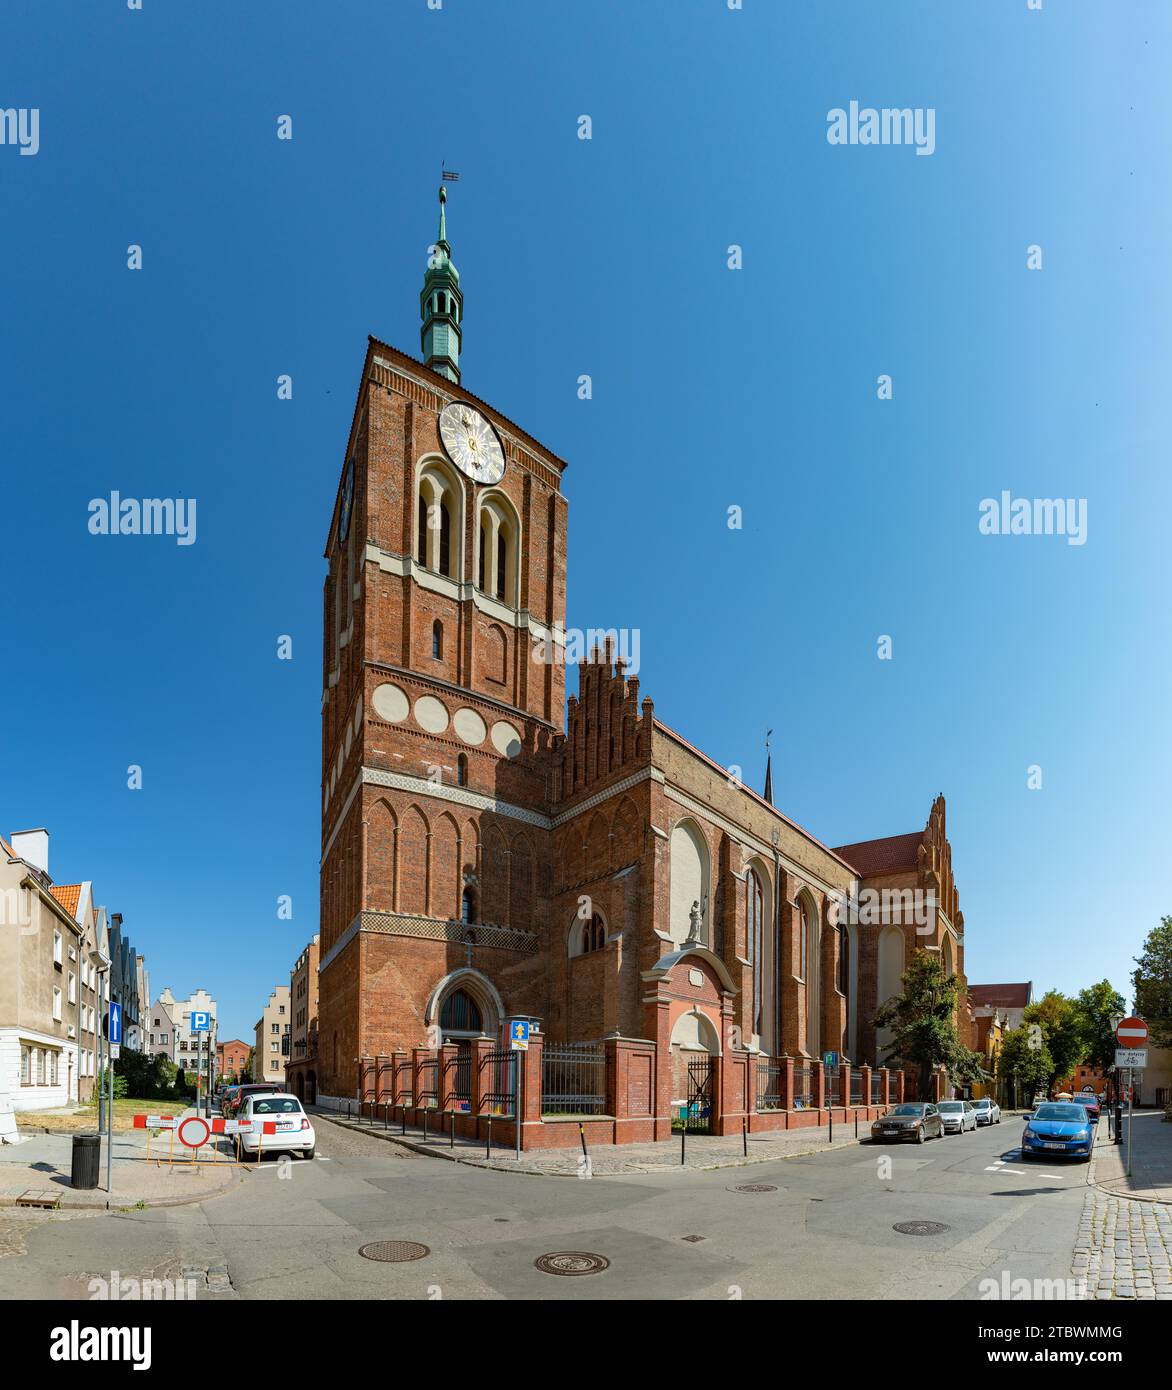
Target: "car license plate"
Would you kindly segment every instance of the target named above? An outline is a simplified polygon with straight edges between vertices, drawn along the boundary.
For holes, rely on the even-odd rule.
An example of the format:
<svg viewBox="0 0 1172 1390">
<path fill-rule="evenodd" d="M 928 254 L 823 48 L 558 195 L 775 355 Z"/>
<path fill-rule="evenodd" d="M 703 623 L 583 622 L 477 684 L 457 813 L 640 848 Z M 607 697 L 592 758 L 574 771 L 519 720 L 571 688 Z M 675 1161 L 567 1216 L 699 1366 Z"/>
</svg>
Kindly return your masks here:
<svg viewBox="0 0 1172 1390">
<path fill-rule="evenodd" d="M 1045 1142 L 1043 1147 L 1050 1149 L 1064 1149 L 1067 1144 L 1060 1142 Z"/>
<path fill-rule="evenodd" d="M 295 1127 L 293 1122 L 280 1122 L 278 1125 L 278 1129 L 282 1131 L 289 1131 L 294 1129 Z"/>
<path fill-rule="evenodd" d="M 898 1129 L 885 1129 L 883 1132 L 884 1137 L 896 1137 L 902 1132 Z"/>
</svg>

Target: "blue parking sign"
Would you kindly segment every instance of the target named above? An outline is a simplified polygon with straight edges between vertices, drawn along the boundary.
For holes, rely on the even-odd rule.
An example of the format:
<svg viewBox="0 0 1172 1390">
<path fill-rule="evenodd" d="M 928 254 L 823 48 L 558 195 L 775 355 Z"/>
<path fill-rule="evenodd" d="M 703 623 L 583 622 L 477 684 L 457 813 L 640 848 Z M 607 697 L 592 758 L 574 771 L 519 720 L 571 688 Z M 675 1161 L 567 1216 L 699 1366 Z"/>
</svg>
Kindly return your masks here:
<svg viewBox="0 0 1172 1390">
<path fill-rule="evenodd" d="M 109 1028 L 108 1035 L 110 1043 L 121 1044 L 122 1022 L 121 1006 L 117 1002 L 111 1001 L 109 1009 Z"/>
<path fill-rule="evenodd" d="M 209 1031 L 210 1025 L 210 1013 L 207 1011 L 193 1011 L 191 1015 L 191 1031 L 195 1033 Z"/>
</svg>

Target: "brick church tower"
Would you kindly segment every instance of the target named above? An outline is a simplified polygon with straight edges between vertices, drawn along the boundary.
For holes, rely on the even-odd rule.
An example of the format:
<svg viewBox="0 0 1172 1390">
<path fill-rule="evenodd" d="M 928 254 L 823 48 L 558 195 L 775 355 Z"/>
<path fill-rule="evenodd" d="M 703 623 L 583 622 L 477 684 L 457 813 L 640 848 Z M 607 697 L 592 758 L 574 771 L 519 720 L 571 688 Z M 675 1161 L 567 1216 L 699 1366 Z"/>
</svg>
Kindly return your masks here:
<svg viewBox="0 0 1172 1390">
<path fill-rule="evenodd" d="M 446 231 L 445 192 L 441 186 L 439 230 L 421 292 L 421 362 L 370 339 L 326 545 L 322 713 L 322 813 L 319 1089 L 325 1095 L 354 1095 L 357 1059 L 421 1045 L 441 1028 L 447 1041 L 498 1031 L 504 1013 L 537 1012 L 539 902 L 548 879 L 549 749 L 563 717 L 564 667 L 529 659 L 535 643 L 557 652 L 565 623 L 566 506 L 559 489 L 564 463 L 511 421 L 459 385 L 463 298 Z"/>
</svg>

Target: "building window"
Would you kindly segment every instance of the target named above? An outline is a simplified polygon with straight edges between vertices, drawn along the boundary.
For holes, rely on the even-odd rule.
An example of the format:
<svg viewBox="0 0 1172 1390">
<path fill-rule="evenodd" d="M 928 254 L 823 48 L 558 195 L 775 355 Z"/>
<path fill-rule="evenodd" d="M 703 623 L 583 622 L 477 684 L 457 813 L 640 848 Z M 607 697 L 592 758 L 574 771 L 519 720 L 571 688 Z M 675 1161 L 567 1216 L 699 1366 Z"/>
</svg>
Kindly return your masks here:
<svg viewBox="0 0 1172 1390">
<path fill-rule="evenodd" d="M 443 626 L 441 621 L 435 620 L 433 624 L 432 633 L 432 657 L 436 660 L 441 660 L 443 656 Z"/>
<path fill-rule="evenodd" d="M 59 1085 L 59 1066 L 60 1054 L 57 1050 L 50 1053 L 51 1063 L 51 1085 L 55 1086 Z"/>
<path fill-rule="evenodd" d="M 62 937 L 59 930 L 54 929 L 53 938 L 53 958 L 54 964 L 59 965 L 62 963 Z"/>
<path fill-rule="evenodd" d="M 462 514 L 462 498 L 458 485 L 439 464 L 430 463 L 425 465 L 419 480 L 416 548 L 418 561 L 422 566 L 454 579 L 458 579 L 459 537 L 454 534 L 453 520 Z"/>
<path fill-rule="evenodd" d="M 586 922 L 576 922 L 571 930 L 570 943 L 572 956 L 579 956 L 602 949 L 606 943 L 606 928 L 603 919 L 597 914 L 593 914 Z"/>
<path fill-rule="evenodd" d="M 474 891 L 470 888 L 465 888 L 462 895 L 461 914 L 461 919 L 466 925 L 476 922 L 476 908 Z"/>
<path fill-rule="evenodd" d="M 457 759 L 457 785 L 466 787 L 468 779 L 468 760 L 466 754 L 460 753 Z"/>
<path fill-rule="evenodd" d="M 838 951 L 836 985 L 838 992 L 845 997 L 848 993 L 849 983 L 849 939 L 845 925 L 840 923 L 836 929 Z"/>
<path fill-rule="evenodd" d="M 68 976 L 68 1001 L 71 1005 L 76 1003 L 77 999 L 77 981 L 75 973 L 71 971 Z"/>
<path fill-rule="evenodd" d="M 62 1017 L 62 993 L 59 987 L 54 986 L 52 993 L 52 1016 L 55 1021 L 61 1021 Z"/>
<path fill-rule="evenodd" d="M 279 1015 L 285 1015 L 285 1005 L 279 1005 L 278 1008 Z"/>
<path fill-rule="evenodd" d="M 478 530 L 479 538 L 478 580 L 480 590 L 514 607 L 517 603 L 517 585 L 519 542 L 519 523 L 510 505 L 501 494 L 492 494 L 482 503 Z"/>
<path fill-rule="evenodd" d="M 476 1003 L 464 989 L 457 989 L 447 996 L 442 1006 L 440 1016 L 440 1027 L 443 1032 L 453 1031 L 479 1033 L 483 1031 L 480 1011 Z"/>
<path fill-rule="evenodd" d="M 23 1087 L 31 1084 L 31 1048 L 22 1045 L 21 1050 L 21 1060 L 20 1083 Z"/>
<path fill-rule="evenodd" d="M 271 1026 L 271 1032 L 275 1034 L 279 1033 L 280 1029 L 278 1024 L 274 1023 Z"/>
</svg>

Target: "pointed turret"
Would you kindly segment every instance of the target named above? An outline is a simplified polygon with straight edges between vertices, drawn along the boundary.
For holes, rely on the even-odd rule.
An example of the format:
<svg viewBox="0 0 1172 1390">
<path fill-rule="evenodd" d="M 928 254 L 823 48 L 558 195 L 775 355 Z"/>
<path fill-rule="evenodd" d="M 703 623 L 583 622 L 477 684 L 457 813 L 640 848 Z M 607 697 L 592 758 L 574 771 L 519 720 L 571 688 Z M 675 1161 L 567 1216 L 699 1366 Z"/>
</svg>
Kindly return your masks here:
<svg viewBox="0 0 1172 1390">
<path fill-rule="evenodd" d="M 460 380 L 459 356 L 461 343 L 462 295 L 459 286 L 459 274 L 451 258 L 451 248 L 447 240 L 445 211 L 446 190 L 441 183 L 439 194 L 440 208 L 438 238 L 429 255 L 428 266 L 420 299 L 422 324 L 421 339 L 423 359 L 428 367 L 458 384 Z"/>
</svg>

